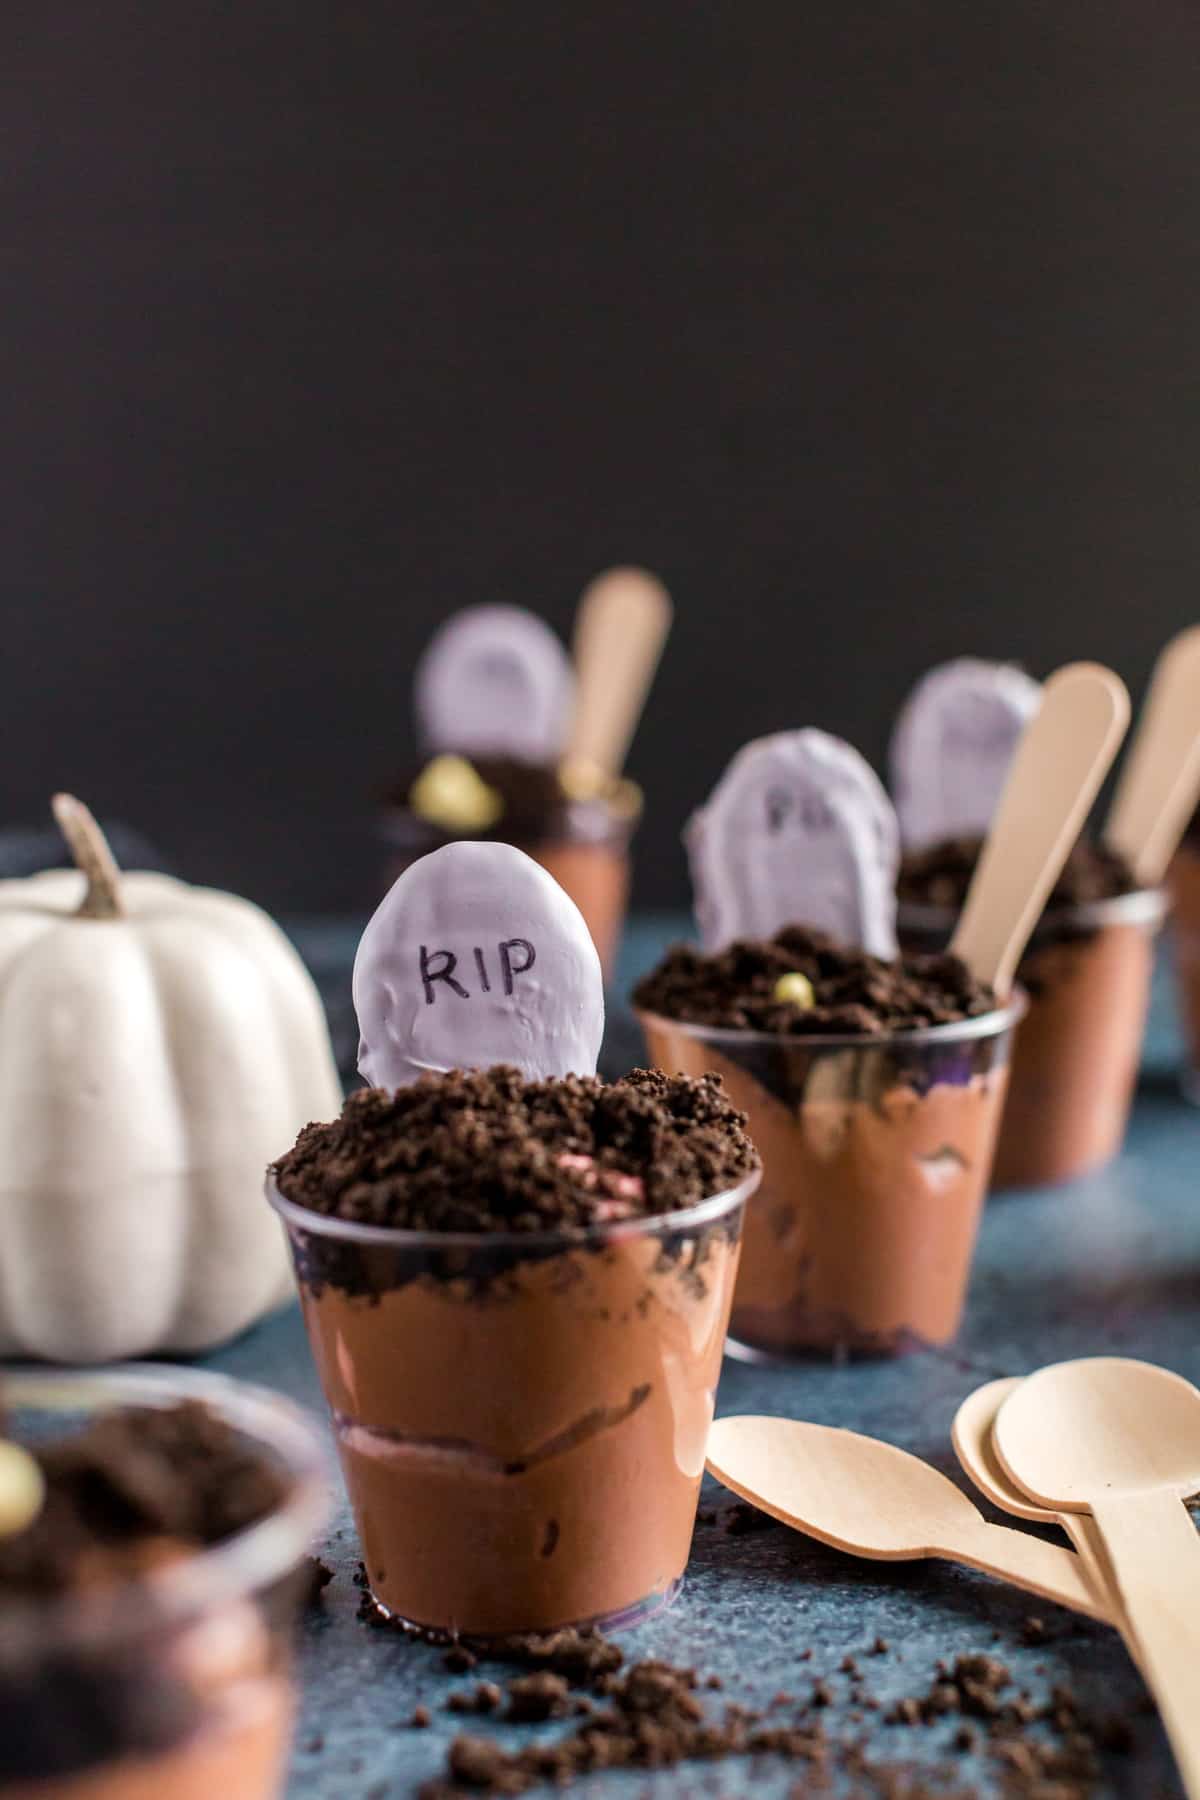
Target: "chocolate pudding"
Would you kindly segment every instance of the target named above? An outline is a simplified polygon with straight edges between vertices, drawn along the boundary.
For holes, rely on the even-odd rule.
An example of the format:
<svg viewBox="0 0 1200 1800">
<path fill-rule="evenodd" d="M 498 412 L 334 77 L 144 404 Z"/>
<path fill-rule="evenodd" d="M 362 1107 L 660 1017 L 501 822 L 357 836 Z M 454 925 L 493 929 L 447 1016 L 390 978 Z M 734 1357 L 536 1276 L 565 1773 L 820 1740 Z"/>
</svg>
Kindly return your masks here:
<svg viewBox="0 0 1200 1800">
<path fill-rule="evenodd" d="M 390 885 L 413 861 L 451 841 L 473 838 L 511 843 L 540 863 L 568 893 L 583 914 L 607 975 L 612 972 L 624 922 L 630 875 L 629 843 L 641 812 L 641 795 L 635 784 L 624 779 L 596 783 L 576 778 L 576 772 L 556 765 L 540 766 L 500 757 L 438 758 L 386 797 L 378 824 L 387 851 L 386 882 Z"/>
<path fill-rule="evenodd" d="M 730 1330 L 735 1341 L 754 1350 L 781 1353 L 820 1349 L 890 1352 L 951 1340 L 959 1325 L 1006 1083 L 1008 1046 L 1018 1007 L 1001 1008 L 957 959 L 944 954 L 889 963 L 837 945 L 821 934 L 793 927 L 764 942 L 737 942 L 716 956 L 679 946 L 636 988 L 635 999 L 652 1056 L 661 1069 L 719 1072 L 735 1104 L 743 1108 L 764 1163 L 763 1185 L 748 1208 Z"/>
<path fill-rule="evenodd" d="M 122 1407 L 45 1441 L 43 1409 L 62 1404 L 53 1377 L 17 1376 L 5 1388 L 10 1400 L 35 1416 L 38 1435 L 29 1444 L 42 1468 L 47 1493 L 41 1512 L 26 1530 L 0 1541 L 0 1795 L 5 1800 L 213 1800 L 271 1800 L 283 1791 L 294 1704 L 285 1627 L 294 1604 L 294 1573 L 324 1501 L 313 1449 L 304 1477 L 203 1403 Z M 118 1376 L 73 1378 L 70 1399 L 127 1385 L 166 1392 L 168 1379 Z M 264 1415 L 276 1402 L 260 1399 L 249 1407 Z"/>
<path fill-rule="evenodd" d="M 1200 828 L 1194 820 L 1172 863 L 1168 878 L 1172 917 L 1172 934 L 1176 976 L 1183 1024 L 1189 1052 L 1190 1067 L 1184 1081 L 1185 1090 L 1192 1099 L 1200 1099 L 1200 942 Z"/>
<path fill-rule="evenodd" d="M 1016 1035 L 1007 1101 L 997 1149 L 993 1183 L 998 1188 L 1056 1183 L 1103 1166 L 1120 1150 L 1132 1102 L 1150 993 L 1155 937 L 1165 909 L 1160 890 L 1139 890 L 1123 860 L 1106 846 L 1081 840 L 1066 862 L 1020 966 L 1017 980 L 1028 996 L 1028 1009 Z M 901 937 L 907 946 L 931 948 L 948 940 L 970 883 L 982 841 L 958 838 L 906 856 L 898 883 Z"/>
<path fill-rule="evenodd" d="M 930 920 L 930 929 L 947 931 L 946 918 L 955 921 L 965 902 L 983 843 L 982 837 L 956 837 L 903 855 L 896 888 L 901 907 L 927 908 L 944 916 L 939 920 Z M 1124 860 L 1106 845 L 1081 838 L 1071 850 L 1053 886 L 1045 910 L 1057 912 L 1133 893 L 1137 886 Z M 917 947 L 935 949 L 944 947 L 940 944 Z"/>
<path fill-rule="evenodd" d="M 624 1622 L 672 1596 L 688 1554 L 737 1263 L 743 1202 L 757 1180 L 757 1157 L 719 1083 L 638 1072 L 611 1086 L 583 1076 L 527 1083 L 511 1068 L 427 1077 L 392 1094 L 372 1089 L 352 1096 L 338 1122 L 309 1127 L 273 1172 L 273 1197 L 289 1228 L 310 1339 L 332 1416 L 374 1599 L 389 1616 L 428 1630 L 491 1635 L 593 1621 Z"/>
</svg>

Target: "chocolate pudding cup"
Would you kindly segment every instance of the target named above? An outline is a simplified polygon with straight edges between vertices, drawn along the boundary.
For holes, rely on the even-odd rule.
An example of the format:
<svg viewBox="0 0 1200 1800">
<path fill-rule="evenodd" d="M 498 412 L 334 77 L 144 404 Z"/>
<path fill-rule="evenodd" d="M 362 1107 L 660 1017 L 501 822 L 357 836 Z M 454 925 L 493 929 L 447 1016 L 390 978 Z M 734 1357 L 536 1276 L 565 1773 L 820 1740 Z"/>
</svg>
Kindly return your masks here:
<svg viewBox="0 0 1200 1800">
<path fill-rule="evenodd" d="M 1036 928 L 1017 975 L 1030 1000 L 1013 1049 L 1008 1095 L 996 1153 L 993 1184 L 996 1189 L 1057 1184 L 1101 1167 L 1120 1151 L 1133 1099 L 1150 994 L 1155 940 L 1167 907 L 1162 889 L 1150 889 L 1048 910 Z M 939 947 L 949 941 L 955 918 L 945 909 L 903 905 L 899 917 L 901 941 L 909 950 Z"/>
<path fill-rule="evenodd" d="M 748 1114 L 748 1131 L 764 1161 L 763 1183 L 748 1209 L 730 1327 L 732 1353 L 777 1355 L 858 1351 L 887 1354 L 950 1342 L 959 1327 L 1007 1080 L 1010 1039 L 1024 1002 L 1019 997 L 1005 1007 L 945 1025 L 872 1036 L 804 1036 L 695 1025 L 646 1013 L 639 1015 L 651 1057 L 667 1073 L 719 1072 L 732 1102 Z"/>
<path fill-rule="evenodd" d="M 544 830 L 519 828 L 510 833 L 489 834 L 514 845 L 544 867 L 572 899 L 582 915 L 598 951 L 606 980 L 613 975 L 624 925 L 631 875 L 630 843 L 638 821 L 637 807 L 620 809 L 599 799 L 566 803 Z M 415 861 L 465 833 L 447 833 L 415 814 L 406 806 L 394 805 L 381 810 L 377 828 L 386 848 L 385 881 L 387 888 Z"/>
<path fill-rule="evenodd" d="M 305 1417 L 279 1396 L 216 1376 L 129 1366 L 114 1371 L 5 1373 L 6 1428 L 29 1446 L 56 1438 L 117 1407 L 171 1407 L 184 1400 L 200 1400 L 286 1476 L 280 1504 L 256 1523 L 207 1548 L 148 1542 L 138 1571 L 47 1598 L 5 1599 L 0 1607 L 0 1798 L 8 1800 L 274 1800 L 284 1789 L 294 1703 L 289 1642 L 302 1587 L 299 1567 L 328 1510 L 328 1477 L 322 1446 Z"/>
<path fill-rule="evenodd" d="M 355 1224 L 293 1204 L 269 1177 L 266 1191 L 289 1233 L 312 1350 L 330 1409 L 373 1598 L 384 1615 L 426 1632 L 484 1637 L 588 1623 L 614 1627 L 632 1623 L 669 1601 L 678 1589 L 688 1556 L 738 1259 L 743 1209 L 759 1178 L 757 1169 L 736 1187 L 688 1209 L 567 1231 L 490 1234 L 416 1231 Z"/>
<path fill-rule="evenodd" d="M 1182 1077 L 1183 1093 L 1194 1103 L 1200 1103 L 1200 847 L 1190 835 L 1179 846 L 1169 871 L 1168 884 L 1171 906 L 1171 934 L 1174 951 L 1175 972 L 1181 1019 L 1188 1053 L 1188 1065 Z"/>
</svg>

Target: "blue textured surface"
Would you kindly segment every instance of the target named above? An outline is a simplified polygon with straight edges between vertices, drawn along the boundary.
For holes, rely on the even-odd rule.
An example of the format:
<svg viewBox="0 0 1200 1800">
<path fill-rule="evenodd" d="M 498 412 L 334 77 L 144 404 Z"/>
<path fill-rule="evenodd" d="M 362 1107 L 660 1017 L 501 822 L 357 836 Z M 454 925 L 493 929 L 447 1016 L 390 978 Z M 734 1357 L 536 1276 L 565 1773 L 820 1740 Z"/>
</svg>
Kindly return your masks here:
<svg viewBox="0 0 1200 1800">
<path fill-rule="evenodd" d="M 982 1381 L 1069 1356 L 1108 1351 L 1150 1358 L 1200 1381 L 1200 1210 L 1196 1180 L 1200 1117 L 1178 1094 L 1179 1047 L 1165 968 L 1159 977 L 1136 1113 L 1123 1156 L 1103 1174 L 1054 1191 L 1004 1195 L 989 1204 L 964 1332 L 954 1349 L 894 1361 L 756 1368 L 726 1362 L 718 1411 L 777 1413 L 847 1426 L 902 1444 L 958 1477 L 949 1442 L 949 1424 L 960 1400 Z M 866 1739 L 871 1756 L 953 1774 L 985 1796 L 1002 1794 L 996 1767 L 952 1750 L 953 1725 L 919 1732 L 883 1723 L 879 1712 L 852 1723 L 842 1657 L 860 1655 L 868 1690 L 884 1702 L 926 1689 L 938 1658 L 976 1650 L 1000 1654 L 1037 1701 L 1062 1680 L 1101 1714 L 1133 1706 L 1142 1687 L 1115 1633 L 1029 1600 L 989 1579 L 939 1563 L 885 1565 L 856 1562 L 777 1527 L 756 1535 L 728 1537 L 718 1523 L 698 1526 L 686 1587 L 675 1607 L 624 1636 L 626 1652 L 695 1664 L 724 1678 L 724 1700 L 764 1705 L 781 1689 L 804 1697 L 816 1676 L 828 1676 L 836 1697 L 825 1718 L 834 1737 Z M 301 1661 L 303 1702 L 289 1795 L 299 1800 L 408 1795 L 440 1766 L 460 1721 L 444 1710 L 447 1693 L 464 1682 L 445 1674 L 437 1650 L 364 1627 L 356 1618 L 355 1537 L 339 1492 L 339 1506 L 325 1554 L 337 1577 L 305 1627 Z M 766 1800 L 796 1792 L 800 1769 L 765 1759 L 593 1777 L 578 1791 L 599 1796 L 760 1795 Z M 320 1401 L 299 1316 L 293 1308 L 210 1360 L 213 1367 L 278 1388 L 317 1408 Z M 1133 1754 L 1106 1757 L 1096 1795 L 1173 1796 L 1180 1791 L 1156 1720 L 1139 1721 Z M 683 921 L 645 920 L 631 933 L 621 983 L 651 962 Z M 332 970 L 354 936 L 325 930 L 317 960 Z M 1048 1642 L 1023 1647 L 1020 1627 L 1033 1610 L 1048 1622 Z M 637 1055 L 627 1022 L 614 1012 L 611 1055 Z M 434 1714 L 428 1732 L 405 1728 L 418 1702 Z M 499 1729 L 513 1745 L 539 1729 L 552 1736 L 559 1727 Z M 885 1658 L 865 1655 L 879 1633 L 893 1646 Z M 708 1482 L 704 1501 L 724 1510 L 726 1498 Z M 871 1789 L 835 1785 L 831 1793 L 861 1794 Z"/>
</svg>

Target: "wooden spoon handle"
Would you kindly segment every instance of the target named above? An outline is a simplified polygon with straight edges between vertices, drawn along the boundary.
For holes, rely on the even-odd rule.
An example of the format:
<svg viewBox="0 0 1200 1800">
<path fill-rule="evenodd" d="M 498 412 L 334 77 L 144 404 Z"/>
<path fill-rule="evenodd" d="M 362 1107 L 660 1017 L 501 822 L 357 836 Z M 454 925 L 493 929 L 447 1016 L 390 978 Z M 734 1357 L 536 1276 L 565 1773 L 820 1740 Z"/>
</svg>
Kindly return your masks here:
<svg viewBox="0 0 1200 1800">
<path fill-rule="evenodd" d="M 1105 841 L 1125 858 L 1143 888 L 1159 884 L 1200 797 L 1200 625 L 1178 634 L 1158 657 L 1140 723 L 1129 750 L 1105 828 Z"/>
<path fill-rule="evenodd" d="M 1045 684 L 1041 705 L 1022 736 L 951 946 L 981 981 L 991 984 L 1002 995 L 1009 991 L 1019 959 L 1070 850 L 1078 836 L 1126 728 L 1129 716 L 1129 697 L 1119 677 L 1097 664 L 1077 663 L 1058 670 Z"/>
<path fill-rule="evenodd" d="M 1177 1761 L 1185 1790 L 1192 1800 L 1200 1800 L 1200 1536 L 1180 1498 L 1161 1490 L 1147 1493 L 1112 1495 L 1093 1501 L 1093 1516 L 1109 1553 L 1115 1578 L 1141 1655 L 1141 1665 L 1154 1694 Z"/>
<path fill-rule="evenodd" d="M 574 648 L 578 694 L 567 760 L 589 765 L 611 776 L 620 774 L 671 624 L 672 606 L 665 587 L 645 570 L 618 567 L 596 578 L 584 591 L 576 617 Z"/>
<path fill-rule="evenodd" d="M 1064 1513 L 1057 1516 L 1059 1523 L 1069 1538 L 1079 1558 L 1081 1569 L 1094 1593 L 1100 1598 L 1111 1621 L 1115 1623 L 1117 1617 L 1123 1610 L 1110 1576 L 1107 1555 L 1090 1516 L 1072 1513 Z"/>
<path fill-rule="evenodd" d="M 1090 1514 L 1074 1513 L 1060 1513 L 1057 1519 L 1069 1537 L 1079 1557 L 1082 1570 L 1095 1593 L 1102 1597 L 1109 1622 L 1120 1632 L 1132 1660 L 1141 1669 L 1140 1652 L 1119 1591 L 1105 1544 L 1095 1520 Z"/>
<path fill-rule="evenodd" d="M 1075 1554 L 1058 1545 L 1022 1531 L 981 1521 L 978 1530 L 937 1554 L 1001 1578 L 1036 1595 L 1106 1623 L 1110 1621 L 1107 1598 L 1094 1588 L 1091 1576 Z"/>
</svg>

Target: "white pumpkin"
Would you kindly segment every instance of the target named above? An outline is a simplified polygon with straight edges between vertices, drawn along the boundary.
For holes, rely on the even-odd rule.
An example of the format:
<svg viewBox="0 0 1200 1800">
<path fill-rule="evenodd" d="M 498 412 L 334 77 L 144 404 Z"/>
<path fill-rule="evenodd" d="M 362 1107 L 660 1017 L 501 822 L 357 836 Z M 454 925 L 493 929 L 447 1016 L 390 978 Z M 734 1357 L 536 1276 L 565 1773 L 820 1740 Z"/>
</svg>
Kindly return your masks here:
<svg viewBox="0 0 1200 1800">
<path fill-rule="evenodd" d="M 117 871 L 100 830 L 80 803 L 58 795 L 53 808 L 80 868 L 0 883 L 0 1354 L 95 1362 L 156 1352 L 197 1352 L 226 1340 L 286 1299 L 292 1285 L 283 1234 L 263 1198 L 264 1170 L 308 1120 L 334 1117 L 342 1099 L 319 996 L 296 953 L 273 921 L 246 900 L 158 875 Z"/>
</svg>

